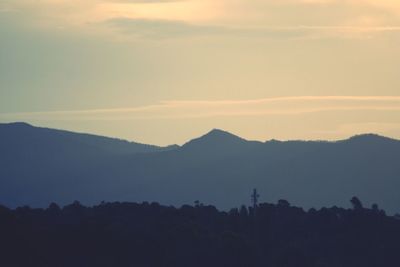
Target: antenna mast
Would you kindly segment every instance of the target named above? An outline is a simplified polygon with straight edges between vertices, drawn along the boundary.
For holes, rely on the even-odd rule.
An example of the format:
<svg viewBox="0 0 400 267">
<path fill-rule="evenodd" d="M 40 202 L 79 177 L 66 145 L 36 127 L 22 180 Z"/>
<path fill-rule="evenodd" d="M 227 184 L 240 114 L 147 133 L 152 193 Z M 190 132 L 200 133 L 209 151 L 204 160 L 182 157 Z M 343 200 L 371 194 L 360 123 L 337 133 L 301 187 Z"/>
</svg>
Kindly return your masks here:
<svg viewBox="0 0 400 267">
<path fill-rule="evenodd" d="M 254 215 L 256 214 L 256 210 L 258 203 L 259 194 L 257 193 L 257 189 L 253 189 L 253 194 L 251 196 L 251 200 L 253 207 L 253 211 Z"/>
</svg>

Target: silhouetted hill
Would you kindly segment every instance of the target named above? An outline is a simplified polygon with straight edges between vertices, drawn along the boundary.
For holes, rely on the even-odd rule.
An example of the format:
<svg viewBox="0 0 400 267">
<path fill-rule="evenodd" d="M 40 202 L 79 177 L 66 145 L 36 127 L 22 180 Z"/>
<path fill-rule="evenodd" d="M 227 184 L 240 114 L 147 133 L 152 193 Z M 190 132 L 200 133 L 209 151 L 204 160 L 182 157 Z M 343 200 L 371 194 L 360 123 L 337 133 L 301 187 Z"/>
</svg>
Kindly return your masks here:
<svg viewBox="0 0 400 267">
<path fill-rule="evenodd" d="M 26 123 L 11 123 L 9 124 L 0 124 L 0 144 L 2 149 L 16 150 L 23 149 L 29 150 L 34 149 L 46 150 L 47 149 L 52 150 L 61 149 L 60 152 L 78 149 L 80 153 L 93 152 L 100 153 L 127 154 L 153 152 L 163 151 L 177 148 L 177 146 L 161 147 L 131 142 L 119 139 L 87 134 L 75 133 L 67 131 L 44 128 L 34 127 Z"/>
<path fill-rule="evenodd" d="M 217 129 L 213 129 L 213 130 L 206 134 L 198 138 L 192 140 L 186 143 L 183 147 L 190 149 L 197 148 L 205 149 L 210 149 L 222 147 L 233 147 L 242 145 L 247 143 L 248 141 L 245 140 L 228 132 L 221 130 Z"/>
<path fill-rule="evenodd" d="M 35 206 L 46 206 L 51 200 L 64 204 L 77 199 L 87 204 L 103 201 L 139 201 L 148 200 L 177 205 L 198 200 L 223 208 L 240 205 L 249 201 L 248 192 L 256 186 L 261 193 L 263 200 L 273 202 L 281 198 L 286 198 L 292 203 L 306 207 L 330 206 L 336 204 L 343 206 L 349 205 L 344 200 L 357 194 L 368 206 L 376 202 L 390 213 L 400 212 L 400 195 L 397 190 L 400 186 L 400 141 L 375 135 L 362 135 L 335 142 L 315 141 L 278 141 L 274 140 L 265 142 L 249 141 L 220 130 L 215 130 L 176 149 L 147 153 L 129 153 L 125 150 L 112 150 L 92 144 L 100 141 L 89 141 L 79 135 L 70 138 L 70 133 L 58 132 L 54 137 L 51 129 L 39 129 L 22 125 L 14 125 L 13 127 L 29 128 L 32 133 L 26 134 L 4 134 L 6 126 L 0 127 L 0 136 L 9 136 L 1 139 L 0 159 L 3 164 L 0 170 L 0 203 L 10 206 L 29 204 Z"/>
<path fill-rule="evenodd" d="M 181 150 L 190 153 L 203 154 L 201 155 L 207 156 L 210 154 L 222 156 L 229 156 L 229 155 L 241 153 L 248 149 L 255 148 L 256 144 L 257 146 L 263 143 L 256 141 L 248 141 L 244 139 L 225 131 L 217 129 L 213 129 L 213 130 L 202 136 L 198 138 L 191 140 L 182 146 Z"/>
</svg>

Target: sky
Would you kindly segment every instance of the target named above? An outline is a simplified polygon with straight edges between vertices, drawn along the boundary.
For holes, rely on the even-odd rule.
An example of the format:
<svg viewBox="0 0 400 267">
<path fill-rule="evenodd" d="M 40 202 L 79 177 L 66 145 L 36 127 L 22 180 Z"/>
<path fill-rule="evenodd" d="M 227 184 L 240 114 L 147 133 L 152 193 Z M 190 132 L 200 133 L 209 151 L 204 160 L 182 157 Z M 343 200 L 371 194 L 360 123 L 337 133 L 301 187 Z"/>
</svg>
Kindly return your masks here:
<svg viewBox="0 0 400 267">
<path fill-rule="evenodd" d="M 362 133 L 376 133 L 400 139 L 400 0 L 130 0 L 0 0 L 0 122 L 24 121 L 34 125 L 117 137 L 139 142 L 162 145 L 181 144 L 214 128 L 224 129 L 247 139 L 260 140 L 278 139 L 335 140 Z"/>
</svg>

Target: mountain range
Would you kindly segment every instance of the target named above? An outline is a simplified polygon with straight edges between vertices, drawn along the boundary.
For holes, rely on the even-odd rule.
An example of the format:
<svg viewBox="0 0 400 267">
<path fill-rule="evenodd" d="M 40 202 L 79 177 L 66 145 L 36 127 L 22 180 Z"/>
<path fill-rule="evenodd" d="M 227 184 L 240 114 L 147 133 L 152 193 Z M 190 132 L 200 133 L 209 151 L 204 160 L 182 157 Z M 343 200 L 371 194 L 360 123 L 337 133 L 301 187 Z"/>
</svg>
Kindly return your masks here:
<svg viewBox="0 0 400 267">
<path fill-rule="evenodd" d="M 78 200 L 88 205 L 105 201 L 154 201 L 169 205 L 191 204 L 197 200 L 206 204 L 213 204 L 222 209 L 249 203 L 251 190 L 256 187 L 261 194 L 260 201 L 275 202 L 280 199 L 286 199 L 292 204 L 309 208 L 335 205 L 346 206 L 352 196 L 358 196 L 366 206 L 375 203 L 390 213 L 400 212 L 400 141 L 373 134 L 365 134 L 338 141 L 249 141 L 222 130 L 215 129 L 204 135 L 179 146 L 160 147 L 93 135 L 36 127 L 23 123 L 0 124 L 0 204 L 12 207 L 24 205 L 43 207 L 52 202 L 66 204 Z"/>
</svg>

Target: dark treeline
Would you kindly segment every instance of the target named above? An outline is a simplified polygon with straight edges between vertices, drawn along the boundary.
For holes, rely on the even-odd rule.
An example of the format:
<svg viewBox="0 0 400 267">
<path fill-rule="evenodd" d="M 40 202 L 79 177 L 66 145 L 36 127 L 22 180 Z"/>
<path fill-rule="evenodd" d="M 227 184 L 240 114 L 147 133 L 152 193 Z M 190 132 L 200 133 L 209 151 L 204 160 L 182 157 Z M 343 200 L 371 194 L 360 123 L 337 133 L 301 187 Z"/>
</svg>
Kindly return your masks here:
<svg viewBox="0 0 400 267">
<path fill-rule="evenodd" d="M 196 202 L 195 206 L 186 205 L 179 208 L 163 206 L 156 203 L 105 203 L 92 207 L 84 207 L 78 201 L 62 208 L 53 203 L 46 209 L 35 209 L 24 207 L 13 210 L 0 206 L 0 266 L 8 267 L 19 266 L 59 266 L 78 267 L 82 266 L 189 267 L 237 266 L 250 267 L 254 266 L 275 267 L 338 267 L 400 266 L 400 221 L 395 217 L 388 216 L 375 205 L 369 209 L 364 208 L 358 198 L 352 198 L 353 209 L 332 208 L 312 209 L 307 212 L 300 208 L 291 206 L 286 200 L 280 200 L 277 205 L 264 203 L 259 205 L 255 214 L 252 208 L 243 207 L 226 212 L 218 211 L 214 206 L 206 206 Z"/>
</svg>

